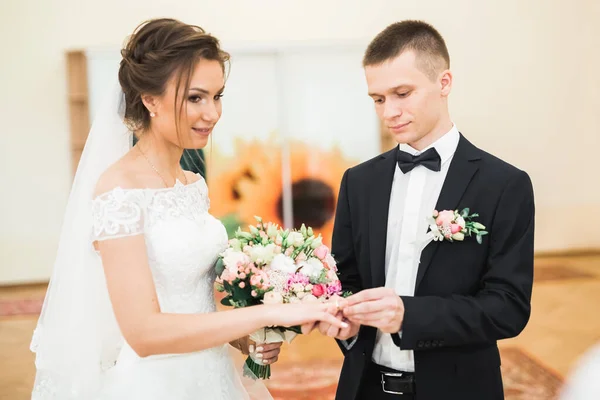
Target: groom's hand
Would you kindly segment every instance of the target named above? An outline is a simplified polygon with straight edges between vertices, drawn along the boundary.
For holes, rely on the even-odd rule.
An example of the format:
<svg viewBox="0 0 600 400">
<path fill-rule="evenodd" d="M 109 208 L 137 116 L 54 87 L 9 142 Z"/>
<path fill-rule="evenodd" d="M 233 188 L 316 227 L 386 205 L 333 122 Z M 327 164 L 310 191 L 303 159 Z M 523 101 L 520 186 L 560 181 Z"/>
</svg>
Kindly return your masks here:
<svg viewBox="0 0 600 400">
<path fill-rule="evenodd" d="M 365 325 L 375 327 L 385 333 L 397 333 L 401 330 L 404 316 L 404 306 L 402 300 L 392 289 L 381 287 L 361 291 L 344 299 L 341 303 L 343 314 L 348 320 L 354 324 Z"/>
</svg>

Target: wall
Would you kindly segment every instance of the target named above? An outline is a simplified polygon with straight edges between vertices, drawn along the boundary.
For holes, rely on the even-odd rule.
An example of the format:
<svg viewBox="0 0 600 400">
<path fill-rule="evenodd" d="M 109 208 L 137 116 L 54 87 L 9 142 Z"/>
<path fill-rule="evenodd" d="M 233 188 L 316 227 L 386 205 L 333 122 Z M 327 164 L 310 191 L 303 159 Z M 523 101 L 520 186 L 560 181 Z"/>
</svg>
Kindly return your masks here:
<svg viewBox="0 0 600 400">
<path fill-rule="evenodd" d="M 161 0 L 85 2 L 70 0 L 39 1 L 27 0 L 3 0 L 0 6 L 0 46 L 4 56 L 0 66 L 0 140 L 3 194 L 0 205 L 0 283 L 43 280 L 49 277 L 71 178 L 64 53 L 67 49 L 119 46 L 138 23 L 149 17 L 170 16 L 201 25 L 228 44 L 314 40 L 323 41 L 367 41 L 389 23 L 406 18 L 421 18 L 433 23 L 445 36 L 451 53 L 455 84 L 451 100 L 453 116 L 458 127 L 476 144 L 529 172 L 534 182 L 537 201 L 537 226 L 536 249 L 540 251 L 600 247 L 600 215 L 595 208 L 600 202 L 600 188 L 595 182 L 596 160 L 592 151 L 600 147 L 599 122 L 600 55 L 599 4 L 591 1 L 570 4 L 565 0 L 507 0 L 503 1 L 455 0 L 404 1 L 390 0 L 353 1 L 297 0 L 282 1 L 182 0 L 169 4 Z"/>
</svg>

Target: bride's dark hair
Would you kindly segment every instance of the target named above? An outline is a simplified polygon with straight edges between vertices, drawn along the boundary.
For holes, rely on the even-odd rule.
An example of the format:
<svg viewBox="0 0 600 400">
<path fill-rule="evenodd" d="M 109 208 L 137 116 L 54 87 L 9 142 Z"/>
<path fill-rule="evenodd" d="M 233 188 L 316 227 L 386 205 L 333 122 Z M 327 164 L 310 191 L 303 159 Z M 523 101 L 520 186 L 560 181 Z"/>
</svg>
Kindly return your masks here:
<svg viewBox="0 0 600 400">
<path fill-rule="evenodd" d="M 122 59 L 118 74 L 120 84 L 125 96 L 125 121 L 132 131 L 146 130 L 150 124 L 150 117 L 149 112 L 142 102 L 142 95 L 154 95 L 159 96 L 164 93 L 167 83 L 172 77 L 176 76 L 175 110 L 177 115 L 182 111 L 185 98 L 178 93 L 187 93 L 192 72 L 197 62 L 201 59 L 219 61 L 225 73 L 225 66 L 229 61 L 230 55 L 221 49 L 218 39 L 207 33 L 201 27 L 190 25 L 174 19 L 154 19 L 141 23 L 129 38 L 127 44 L 121 51 Z M 185 90 L 179 91 L 183 82 Z"/>
</svg>

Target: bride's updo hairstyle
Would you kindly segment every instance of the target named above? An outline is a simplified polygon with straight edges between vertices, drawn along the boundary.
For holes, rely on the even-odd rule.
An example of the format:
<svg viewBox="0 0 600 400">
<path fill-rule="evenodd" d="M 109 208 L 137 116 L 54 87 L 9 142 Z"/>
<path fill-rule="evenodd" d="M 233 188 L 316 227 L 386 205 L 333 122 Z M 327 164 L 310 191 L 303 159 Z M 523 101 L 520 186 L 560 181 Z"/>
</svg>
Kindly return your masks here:
<svg viewBox="0 0 600 400">
<path fill-rule="evenodd" d="M 220 62 L 225 74 L 225 67 L 229 61 L 230 55 L 221 49 L 218 39 L 207 33 L 200 27 L 186 24 L 174 19 L 153 19 L 140 24 L 128 39 L 127 43 L 121 51 L 122 58 L 118 74 L 120 84 L 125 96 L 125 122 L 132 131 L 140 133 L 150 127 L 150 117 L 149 112 L 142 102 L 142 95 L 152 95 L 159 96 L 163 94 L 170 79 L 174 77 L 176 86 L 174 110 L 178 116 L 181 112 L 186 97 L 182 95 L 188 92 L 192 72 L 197 62 L 202 59 Z"/>
</svg>

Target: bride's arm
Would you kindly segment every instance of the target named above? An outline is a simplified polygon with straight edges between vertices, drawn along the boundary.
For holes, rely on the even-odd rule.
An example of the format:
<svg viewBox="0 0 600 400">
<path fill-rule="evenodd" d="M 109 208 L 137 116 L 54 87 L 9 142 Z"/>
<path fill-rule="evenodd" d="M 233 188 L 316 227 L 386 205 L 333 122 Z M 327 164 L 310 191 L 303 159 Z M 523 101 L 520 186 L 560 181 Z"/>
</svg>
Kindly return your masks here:
<svg viewBox="0 0 600 400">
<path fill-rule="evenodd" d="M 331 304 L 314 303 L 304 304 L 261 305 L 240 309 L 202 314 L 175 314 L 161 313 L 151 272 L 148 264 L 144 235 L 137 235 L 95 242 L 101 255 L 110 297 L 117 321 L 125 339 L 138 355 L 145 356 L 157 354 L 194 352 L 231 342 L 247 335 L 262 327 L 274 325 L 285 326 L 301 325 L 313 321 L 324 321 L 341 327 L 345 324 L 332 315 Z"/>
</svg>

